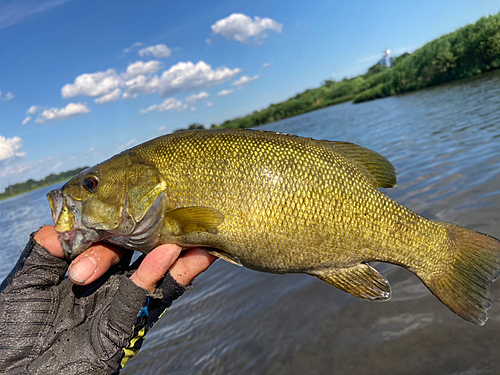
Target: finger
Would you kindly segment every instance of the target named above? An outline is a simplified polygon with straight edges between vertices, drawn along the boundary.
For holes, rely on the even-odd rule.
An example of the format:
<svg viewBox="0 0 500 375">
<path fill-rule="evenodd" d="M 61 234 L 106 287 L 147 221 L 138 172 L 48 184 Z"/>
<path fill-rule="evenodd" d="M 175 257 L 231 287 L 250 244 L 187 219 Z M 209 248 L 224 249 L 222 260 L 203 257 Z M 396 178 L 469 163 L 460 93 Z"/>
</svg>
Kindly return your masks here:
<svg viewBox="0 0 500 375">
<path fill-rule="evenodd" d="M 68 270 L 68 277 L 75 283 L 81 285 L 86 285 L 91 283 L 96 280 L 109 270 L 112 266 L 117 265 L 124 255 L 124 250 L 104 243 L 96 243 L 77 257 L 71 264 Z"/>
<path fill-rule="evenodd" d="M 39 243 L 40 245 L 44 247 L 55 257 L 64 259 L 65 258 L 62 247 L 57 234 L 55 230 L 53 225 L 46 225 L 41 228 L 37 232 L 34 237 L 35 241 Z"/>
<path fill-rule="evenodd" d="M 186 286 L 190 285 L 195 278 L 204 271 L 218 258 L 199 248 L 195 248 L 189 250 L 175 261 L 169 271 L 173 278 L 180 284 Z"/>
<path fill-rule="evenodd" d="M 130 278 L 135 284 L 144 289 L 154 292 L 157 284 L 163 277 L 178 257 L 181 251 L 181 247 L 173 244 L 165 244 L 167 245 L 162 245 L 156 248 L 146 256 L 139 267 Z"/>
</svg>

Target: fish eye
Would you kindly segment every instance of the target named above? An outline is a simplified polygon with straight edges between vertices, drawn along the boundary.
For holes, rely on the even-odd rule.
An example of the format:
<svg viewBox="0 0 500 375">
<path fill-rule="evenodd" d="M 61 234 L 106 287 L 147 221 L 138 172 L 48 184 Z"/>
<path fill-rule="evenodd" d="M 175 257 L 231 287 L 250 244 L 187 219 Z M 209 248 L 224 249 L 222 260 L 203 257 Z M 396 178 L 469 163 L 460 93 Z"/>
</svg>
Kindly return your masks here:
<svg viewBox="0 0 500 375">
<path fill-rule="evenodd" d="M 83 181 L 83 187 L 90 192 L 94 192 L 93 191 L 98 185 L 99 181 L 97 177 L 93 176 L 87 176 Z"/>
</svg>

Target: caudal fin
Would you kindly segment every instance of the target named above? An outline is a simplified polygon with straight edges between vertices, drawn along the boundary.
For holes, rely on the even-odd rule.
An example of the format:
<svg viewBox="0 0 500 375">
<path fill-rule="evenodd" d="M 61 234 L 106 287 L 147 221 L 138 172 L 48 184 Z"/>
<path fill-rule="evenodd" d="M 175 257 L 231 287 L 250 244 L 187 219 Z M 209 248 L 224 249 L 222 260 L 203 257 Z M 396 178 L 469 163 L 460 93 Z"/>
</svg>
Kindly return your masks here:
<svg viewBox="0 0 500 375">
<path fill-rule="evenodd" d="M 469 230 L 453 224 L 443 222 L 439 223 L 447 229 L 449 241 L 449 252 L 451 259 L 443 262 L 443 267 L 435 267 L 430 275 L 419 275 L 431 292 L 441 300 L 448 308 L 461 317 L 476 324 L 484 325 L 488 318 L 487 310 L 491 308 L 491 297 L 490 286 L 500 275 L 500 241 L 490 236 Z"/>
</svg>

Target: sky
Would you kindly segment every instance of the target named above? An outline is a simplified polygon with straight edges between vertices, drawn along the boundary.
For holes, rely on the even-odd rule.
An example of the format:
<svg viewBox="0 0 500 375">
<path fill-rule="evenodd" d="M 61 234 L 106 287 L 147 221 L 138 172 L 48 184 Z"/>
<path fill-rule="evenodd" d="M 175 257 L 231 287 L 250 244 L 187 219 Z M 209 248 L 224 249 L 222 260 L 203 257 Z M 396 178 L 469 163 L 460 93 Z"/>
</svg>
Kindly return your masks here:
<svg viewBox="0 0 500 375">
<path fill-rule="evenodd" d="M 100 162 L 127 148 L 196 122 L 208 127 L 265 108 L 271 104 L 283 101 L 309 88 L 318 87 L 326 79 L 338 80 L 364 73 L 382 57 L 382 51 L 389 48 L 394 55 L 413 51 L 428 42 L 480 18 L 500 12 L 500 0 L 378 0 L 278 1 L 268 0 L 188 1 L 34 0 L 0 1 L 0 192 L 9 185 Z"/>
</svg>

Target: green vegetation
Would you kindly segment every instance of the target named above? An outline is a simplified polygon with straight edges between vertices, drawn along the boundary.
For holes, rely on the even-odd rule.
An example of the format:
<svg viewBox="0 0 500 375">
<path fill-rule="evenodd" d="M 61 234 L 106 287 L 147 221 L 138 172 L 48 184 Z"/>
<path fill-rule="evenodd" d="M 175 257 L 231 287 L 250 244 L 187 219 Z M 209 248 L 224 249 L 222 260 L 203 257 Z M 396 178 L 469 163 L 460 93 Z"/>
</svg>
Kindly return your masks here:
<svg viewBox="0 0 500 375">
<path fill-rule="evenodd" d="M 39 189 L 48 186 L 61 182 L 65 181 L 69 179 L 81 171 L 89 167 L 84 167 L 68 171 L 57 174 L 51 174 L 43 179 L 38 181 L 31 179 L 25 182 L 12 185 L 10 185 L 6 188 L 4 193 L 0 193 L 0 200 L 6 199 L 18 195 L 23 194 L 30 191 Z"/>
<path fill-rule="evenodd" d="M 500 12 L 498 14 L 481 18 L 474 24 L 470 24 L 438 38 L 425 45 L 411 54 L 406 53 L 393 59 L 393 65 L 390 69 L 378 64 L 369 68 L 365 74 L 352 78 L 346 78 L 341 81 L 325 80 L 321 86 L 315 89 L 309 89 L 281 103 L 273 104 L 265 109 L 246 116 L 226 121 L 221 124 L 212 124 L 210 128 L 245 128 L 254 127 L 347 101 L 356 103 L 413 91 L 468 77 L 499 68 L 500 64 Z M 81 168 L 56 175 L 52 174 L 40 181 L 29 180 L 24 183 L 8 186 L 0 196 L 0 200 L 63 181 L 85 168 Z M 203 124 L 193 123 L 186 129 L 179 129 L 175 132 L 204 128 Z"/>
<path fill-rule="evenodd" d="M 481 18 L 474 24 L 470 24 L 455 31 L 434 40 L 410 54 L 406 53 L 393 60 L 393 67 L 389 69 L 378 64 L 371 67 L 366 74 L 351 78 L 346 78 L 341 81 L 326 80 L 319 88 L 307 90 L 281 103 L 273 104 L 267 108 L 243 117 L 233 119 L 217 125 L 213 124 L 210 128 L 245 128 L 254 127 L 347 101 L 356 103 L 413 91 L 472 76 L 495 69 L 500 68 L 500 12 L 498 14 Z M 192 124 L 189 129 L 200 129 L 201 124 Z"/>
</svg>

